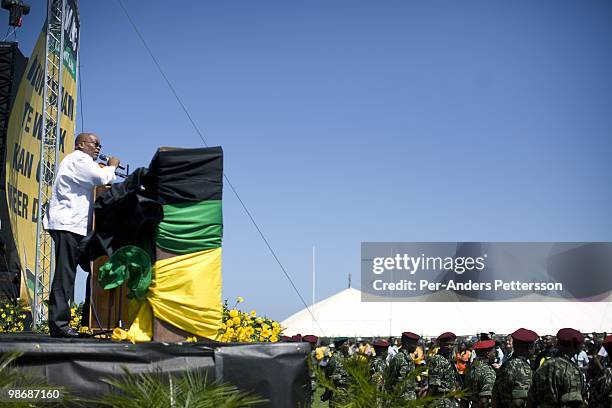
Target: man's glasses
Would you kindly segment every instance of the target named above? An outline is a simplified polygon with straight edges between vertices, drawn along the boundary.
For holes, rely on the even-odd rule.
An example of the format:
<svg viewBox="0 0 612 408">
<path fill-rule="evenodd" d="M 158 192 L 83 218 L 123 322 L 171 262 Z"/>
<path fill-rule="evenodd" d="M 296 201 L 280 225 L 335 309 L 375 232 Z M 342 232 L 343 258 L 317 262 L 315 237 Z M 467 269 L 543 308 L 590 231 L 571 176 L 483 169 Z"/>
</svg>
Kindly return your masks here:
<svg viewBox="0 0 612 408">
<path fill-rule="evenodd" d="M 90 143 L 95 145 L 95 147 L 97 147 L 101 148 L 103 146 L 99 143 L 94 141 L 84 141 L 84 143 Z"/>
</svg>

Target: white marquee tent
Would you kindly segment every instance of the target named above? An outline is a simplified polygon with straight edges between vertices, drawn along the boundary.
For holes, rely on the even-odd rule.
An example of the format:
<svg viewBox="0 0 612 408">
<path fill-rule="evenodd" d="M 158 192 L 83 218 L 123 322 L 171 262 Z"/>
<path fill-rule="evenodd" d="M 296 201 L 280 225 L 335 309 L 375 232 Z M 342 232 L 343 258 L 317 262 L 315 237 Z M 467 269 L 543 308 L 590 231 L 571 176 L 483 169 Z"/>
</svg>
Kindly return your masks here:
<svg viewBox="0 0 612 408">
<path fill-rule="evenodd" d="M 452 331 L 459 335 L 471 335 L 483 332 L 510 333 L 521 327 L 532 329 L 541 335 L 554 334 L 562 327 L 573 327 L 584 332 L 612 332 L 612 306 L 609 297 L 607 302 L 362 302 L 360 290 L 349 288 L 315 304 L 311 309 L 316 319 L 316 324 L 307 309 L 299 311 L 282 322 L 286 335 L 303 334 L 314 334 L 318 336 L 378 337 L 397 336 L 404 331 L 411 331 L 427 336 L 436 336 L 446 331 Z"/>
</svg>

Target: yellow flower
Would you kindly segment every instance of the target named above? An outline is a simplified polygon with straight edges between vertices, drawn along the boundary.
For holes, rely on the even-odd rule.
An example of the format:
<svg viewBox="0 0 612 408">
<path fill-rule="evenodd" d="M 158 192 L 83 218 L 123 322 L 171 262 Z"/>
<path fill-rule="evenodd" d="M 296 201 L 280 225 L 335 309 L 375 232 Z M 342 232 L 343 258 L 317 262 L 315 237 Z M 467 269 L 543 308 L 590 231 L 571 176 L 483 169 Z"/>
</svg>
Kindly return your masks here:
<svg viewBox="0 0 612 408">
<path fill-rule="evenodd" d="M 233 321 L 234 320 L 230 319 L 226 321 L 226 325 L 229 329 L 232 325 L 233 327 Z"/>
<path fill-rule="evenodd" d="M 275 328 L 280 328 L 280 326 L 278 322 L 274 321 L 273 323 L 272 321 L 272 327 Z"/>
<path fill-rule="evenodd" d="M 195 336 L 191 336 L 193 337 L 187 337 L 185 340 L 185 342 L 197 342 L 197 337 Z"/>
<path fill-rule="evenodd" d="M 263 319 L 261 318 L 257 318 L 256 321 L 257 324 L 261 324 L 263 323 Z"/>
<path fill-rule="evenodd" d="M 245 331 L 245 332 L 248 336 L 252 336 L 254 334 L 254 330 L 253 327 L 247 327 Z"/>
<path fill-rule="evenodd" d="M 243 298 L 239 296 L 237 298 L 237 303 L 241 303 L 244 302 L 244 298 Z"/>
<path fill-rule="evenodd" d="M 274 335 L 269 338 L 270 342 L 278 342 L 279 339 L 278 338 L 276 335 Z"/>
<path fill-rule="evenodd" d="M 240 325 L 241 321 L 240 317 L 236 316 L 237 317 L 233 317 L 233 320 L 232 318 L 234 324 L 236 325 Z"/>
<path fill-rule="evenodd" d="M 239 313 L 238 312 L 236 309 L 233 309 L 229 311 L 229 316 L 233 318 L 238 316 Z"/>
<path fill-rule="evenodd" d="M 2 313 L 1 317 L 4 318 L 6 318 L 6 314 L 4 313 Z"/>
<path fill-rule="evenodd" d="M 250 311 L 250 316 L 254 318 L 255 316 L 256 318 L 256 312 L 257 311 L 254 310 Z"/>
</svg>

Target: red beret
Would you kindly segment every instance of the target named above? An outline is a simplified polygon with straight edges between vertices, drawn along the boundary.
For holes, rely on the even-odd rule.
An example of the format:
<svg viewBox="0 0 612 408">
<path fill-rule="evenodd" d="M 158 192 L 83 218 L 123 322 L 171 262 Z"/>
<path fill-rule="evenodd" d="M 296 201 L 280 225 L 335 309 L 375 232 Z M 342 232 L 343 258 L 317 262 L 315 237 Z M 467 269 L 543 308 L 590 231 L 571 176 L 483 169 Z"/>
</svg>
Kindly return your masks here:
<svg viewBox="0 0 612 408">
<path fill-rule="evenodd" d="M 372 345 L 375 348 L 387 348 L 389 347 L 389 343 L 387 341 L 383 340 L 377 340 L 373 342 Z"/>
<path fill-rule="evenodd" d="M 538 338 L 539 336 L 533 331 L 527 329 L 521 328 L 511 334 L 512 340 L 518 343 L 530 343 L 535 342 Z"/>
<path fill-rule="evenodd" d="M 478 351 L 483 350 L 487 350 L 492 349 L 495 347 L 496 343 L 494 340 L 481 340 L 476 343 L 473 347 L 473 349 Z"/>
<path fill-rule="evenodd" d="M 606 347 L 607 346 L 612 346 L 612 335 L 609 335 L 603 340 L 602 345 Z"/>
<path fill-rule="evenodd" d="M 284 335 L 280 337 L 281 342 L 289 342 L 293 339 L 292 338 L 288 336 L 284 336 Z"/>
<path fill-rule="evenodd" d="M 584 336 L 577 330 L 570 328 L 563 328 L 558 331 L 556 338 L 559 342 L 567 344 L 574 344 L 578 345 L 584 343 Z"/>
<path fill-rule="evenodd" d="M 314 335 L 306 335 L 302 337 L 302 340 L 309 343 L 314 344 L 316 344 L 318 340 L 318 337 Z"/>
<path fill-rule="evenodd" d="M 411 342 L 418 342 L 420 338 L 420 336 L 414 333 L 410 332 L 403 332 L 401 337 L 402 339 L 402 341 Z"/>
<path fill-rule="evenodd" d="M 292 335 L 291 340 L 293 342 L 302 342 L 302 338 L 301 334 L 298 334 L 293 336 Z"/>
<path fill-rule="evenodd" d="M 437 337 L 437 339 L 438 342 L 450 341 L 454 341 L 456 339 L 456 335 L 454 333 L 450 332 L 446 332 Z"/>
</svg>

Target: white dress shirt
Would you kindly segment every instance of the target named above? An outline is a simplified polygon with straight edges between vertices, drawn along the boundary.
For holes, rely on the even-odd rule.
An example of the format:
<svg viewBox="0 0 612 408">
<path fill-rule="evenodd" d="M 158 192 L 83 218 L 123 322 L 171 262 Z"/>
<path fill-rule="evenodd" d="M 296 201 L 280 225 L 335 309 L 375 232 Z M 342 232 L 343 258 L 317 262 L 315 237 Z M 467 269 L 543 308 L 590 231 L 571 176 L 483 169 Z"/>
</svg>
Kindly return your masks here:
<svg viewBox="0 0 612 408">
<path fill-rule="evenodd" d="M 86 236 L 90 225 L 93 208 L 93 187 L 113 182 L 116 178 L 114 165 L 100 168 L 90 155 L 78 150 L 76 150 L 66 156 L 60 163 L 52 189 L 52 193 L 48 211 L 43 221 L 44 229 L 49 230 L 60 230 L 69 231 L 82 236 Z"/>
</svg>

